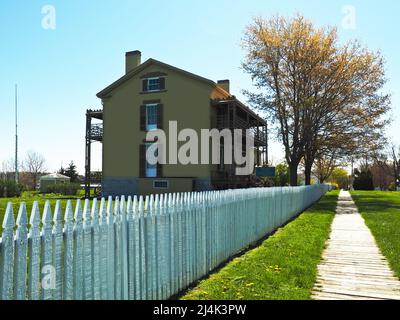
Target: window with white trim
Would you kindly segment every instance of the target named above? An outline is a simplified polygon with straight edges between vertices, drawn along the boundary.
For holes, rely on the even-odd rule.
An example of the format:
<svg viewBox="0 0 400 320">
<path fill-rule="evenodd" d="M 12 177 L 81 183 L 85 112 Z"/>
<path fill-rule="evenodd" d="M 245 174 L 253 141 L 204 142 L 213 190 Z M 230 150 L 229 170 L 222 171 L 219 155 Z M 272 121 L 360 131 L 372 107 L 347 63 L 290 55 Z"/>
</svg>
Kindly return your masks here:
<svg viewBox="0 0 400 320">
<path fill-rule="evenodd" d="M 160 78 L 158 77 L 156 78 L 148 78 L 147 81 L 147 91 L 156 91 L 160 90 Z"/>
</svg>

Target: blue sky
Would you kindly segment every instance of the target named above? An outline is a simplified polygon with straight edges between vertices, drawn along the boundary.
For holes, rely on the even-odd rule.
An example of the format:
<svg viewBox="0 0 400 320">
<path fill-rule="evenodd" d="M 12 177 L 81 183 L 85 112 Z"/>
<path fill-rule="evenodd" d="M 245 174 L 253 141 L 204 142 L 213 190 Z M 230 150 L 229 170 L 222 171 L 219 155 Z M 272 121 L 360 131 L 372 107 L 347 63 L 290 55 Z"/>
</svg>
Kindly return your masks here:
<svg viewBox="0 0 400 320">
<path fill-rule="evenodd" d="M 127 0 L 80 0 L 47 1 L 1 0 L 0 5 L 0 38 L 2 42 L 0 56 L 0 164 L 14 155 L 14 83 L 19 84 L 20 133 L 20 152 L 22 157 L 28 150 L 34 150 L 44 155 L 47 161 L 47 170 L 53 171 L 73 160 L 82 174 L 84 166 L 84 143 L 85 109 L 90 108 L 101 108 L 100 100 L 96 98 L 95 94 L 124 73 L 124 52 L 141 49 L 143 59 L 154 58 L 214 80 L 227 78 L 231 80 L 231 91 L 244 101 L 241 90 L 251 88 L 250 77 L 239 68 L 244 54 L 239 44 L 245 27 L 254 16 L 292 15 L 298 11 L 318 25 L 338 26 L 340 38 L 344 41 L 356 38 L 373 50 L 380 50 L 387 61 L 387 75 L 389 79 L 386 90 L 393 95 L 393 124 L 388 133 L 399 144 L 398 129 L 400 122 L 400 60 L 398 56 L 400 45 L 398 39 L 400 2 L 391 0 L 372 1 L 260 0 L 216 0 L 212 1 L 150 0 L 143 1 Z M 42 27 L 42 7 L 51 4 L 56 10 L 56 30 L 47 30 Z M 343 28 L 342 21 L 344 17 L 342 10 L 345 5 L 354 6 L 356 15 L 355 29 Z M 279 143 L 272 143 L 270 154 L 276 162 L 283 156 Z M 93 169 L 101 169 L 100 149 L 98 144 L 94 149 Z M 128 149 L 130 142 L 123 142 Z"/>
</svg>

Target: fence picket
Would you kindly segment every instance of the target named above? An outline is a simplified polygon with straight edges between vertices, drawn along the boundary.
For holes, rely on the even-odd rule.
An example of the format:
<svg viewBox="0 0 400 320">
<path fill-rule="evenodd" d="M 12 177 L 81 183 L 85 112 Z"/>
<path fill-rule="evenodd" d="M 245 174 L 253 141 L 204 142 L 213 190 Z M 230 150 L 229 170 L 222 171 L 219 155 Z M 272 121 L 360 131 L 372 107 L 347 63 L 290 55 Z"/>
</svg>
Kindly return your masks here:
<svg viewBox="0 0 400 320">
<path fill-rule="evenodd" d="M 17 226 L 15 247 L 14 268 L 14 300 L 26 300 L 26 291 L 27 269 L 27 260 L 28 238 L 28 231 L 27 226 L 28 220 L 26 206 L 23 201 L 20 206 L 19 211 L 16 222 Z"/>
<path fill-rule="evenodd" d="M 53 262 L 55 273 L 56 271 L 55 278 L 55 288 L 53 292 L 53 300 L 62 300 L 62 284 L 63 280 L 62 275 L 63 270 L 62 269 L 63 263 L 62 259 L 63 251 L 63 227 L 61 203 L 60 200 L 57 200 L 54 213 L 53 228 Z"/>
<path fill-rule="evenodd" d="M 108 199 L 107 208 L 107 221 L 108 233 L 107 252 L 108 252 L 107 259 L 107 284 L 108 300 L 115 300 L 115 272 L 114 274 L 115 267 L 114 262 L 115 254 L 114 256 L 115 251 L 114 234 L 114 211 L 112 207 L 113 203 L 111 195 Z"/>
<path fill-rule="evenodd" d="M 134 266 L 134 292 L 135 292 L 134 296 L 136 300 L 141 299 L 141 276 L 140 269 L 141 271 L 140 246 L 141 246 L 140 239 L 140 221 L 139 204 L 137 196 L 134 197 L 133 212 L 133 230 L 134 234 L 132 238 L 134 239 L 134 245 L 133 243 L 134 250 L 132 262 Z"/>
<path fill-rule="evenodd" d="M 83 281 L 82 294 L 84 300 L 93 300 L 92 272 L 93 268 L 92 259 L 93 246 L 92 241 L 92 227 L 90 201 L 86 199 L 84 204 L 83 217 Z"/>
<path fill-rule="evenodd" d="M 41 249 L 40 226 L 40 213 L 38 203 L 36 200 L 33 204 L 30 219 L 30 228 L 28 238 L 28 253 L 29 257 L 28 272 L 28 300 L 39 300 L 40 294 L 40 253 Z"/>
<path fill-rule="evenodd" d="M 135 300 L 135 253 L 136 255 L 135 248 L 135 232 L 134 227 L 135 220 L 134 222 L 135 216 L 134 218 L 136 202 L 135 203 L 136 196 L 133 201 L 131 196 L 129 195 L 127 205 L 126 223 L 127 233 L 127 273 L 128 281 L 127 279 L 128 293 L 128 300 Z"/>
<path fill-rule="evenodd" d="M 105 300 L 109 298 L 107 290 L 108 278 L 107 268 L 108 250 L 108 229 L 107 216 L 106 201 L 102 197 L 100 205 L 100 221 L 99 234 L 100 232 L 99 241 L 100 250 L 99 265 L 100 291 L 100 299 Z"/>
<path fill-rule="evenodd" d="M 145 201 L 145 211 L 146 231 L 145 238 L 147 239 L 146 244 L 147 242 L 146 252 L 148 253 L 147 258 L 148 256 L 147 263 L 147 299 L 150 300 L 156 299 L 154 297 L 154 289 L 153 282 L 155 275 L 155 253 L 154 246 L 155 248 L 154 234 L 154 230 L 153 226 L 154 222 L 154 213 L 153 208 L 154 196 L 152 195 L 150 196 L 146 196 Z"/>
<path fill-rule="evenodd" d="M 158 195 L 158 193 L 155 197 L 154 207 L 155 225 L 154 223 L 155 231 L 155 241 L 156 263 L 155 267 L 156 271 L 156 275 L 155 282 L 155 287 L 156 299 L 162 299 L 162 286 L 163 288 L 162 279 L 162 268 L 165 268 L 165 264 L 163 254 L 164 256 L 163 248 L 164 244 L 163 241 L 164 241 L 163 237 L 164 233 L 163 226 L 163 222 L 161 214 L 163 198 L 163 195 Z"/>
<path fill-rule="evenodd" d="M 115 270 L 114 268 L 115 276 L 115 300 L 121 300 L 121 292 L 122 294 L 121 287 L 122 277 L 121 270 L 122 259 L 121 234 L 121 227 L 120 204 L 120 198 L 116 196 L 114 206 L 114 234 L 115 254 L 114 252 L 115 260 Z"/>
<path fill-rule="evenodd" d="M 146 257 L 146 252 L 145 223 L 145 219 L 144 200 L 142 196 L 140 196 L 139 201 L 138 207 L 139 213 L 139 224 L 140 232 L 139 230 L 140 238 L 140 273 L 139 271 L 140 277 L 140 298 L 138 299 L 145 300 L 147 297 L 147 275 L 146 268 L 147 264 Z"/>
<path fill-rule="evenodd" d="M 124 300 L 128 300 L 129 296 L 129 289 L 128 268 L 128 247 L 127 243 L 128 239 L 127 234 L 127 210 L 131 205 L 131 196 L 128 197 L 128 204 L 125 200 L 125 196 L 122 196 L 121 199 L 120 209 L 121 229 L 121 270 L 121 283 L 122 289 L 121 298 Z"/>
<path fill-rule="evenodd" d="M 100 267 L 100 233 L 99 214 L 97 202 L 97 199 L 93 199 L 91 214 L 91 218 L 92 224 L 91 223 L 92 241 L 92 245 L 91 249 L 92 255 L 92 272 L 93 300 L 101 300 L 101 290 Z"/>
<path fill-rule="evenodd" d="M 75 218 L 74 225 L 74 268 L 73 272 L 74 280 L 74 300 L 82 300 L 83 298 L 83 237 L 83 215 L 81 206 L 81 202 L 78 198 L 76 205 L 75 212 L 74 220 Z"/>
<path fill-rule="evenodd" d="M 52 233 L 53 225 L 52 227 L 53 218 L 49 201 L 47 200 L 45 204 L 44 211 L 42 219 L 42 232 L 41 267 L 41 273 L 42 277 L 41 282 L 42 287 L 41 290 L 41 294 L 42 300 L 51 300 L 52 298 L 53 291 L 55 288 L 55 274 L 52 274 L 55 272 L 53 262 L 53 240 Z"/>
<path fill-rule="evenodd" d="M 64 242 L 64 259 L 63 264 L 64 268 L 63 287 L 63 300 L 72 300 L 74 297 L 74 231 L 73 220 L 72 203 L 68 199 L 65 211 L 64 221 L 65 221 L 63 238 Z"/>
<path fill-rule="evenodd" d="M 3 228 L 1 247 L 0 275 L 0 296 L 2 300 L 11 300 L 13 297 L 13 271 L 14 242 L 14 233 L 13 235 L 14 221 L 13 208 L 11 203 L 8 203 L 2 226 Z"/>
</svg>

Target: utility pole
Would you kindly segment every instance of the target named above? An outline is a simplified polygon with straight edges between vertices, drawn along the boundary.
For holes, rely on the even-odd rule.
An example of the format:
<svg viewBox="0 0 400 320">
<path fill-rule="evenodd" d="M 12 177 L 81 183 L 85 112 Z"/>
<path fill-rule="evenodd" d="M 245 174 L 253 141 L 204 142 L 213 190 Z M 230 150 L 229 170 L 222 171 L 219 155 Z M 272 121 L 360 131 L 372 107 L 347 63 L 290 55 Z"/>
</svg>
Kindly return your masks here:
<svg viewBox="0 0 400 320">
<path fill-rule="evenodd" d="M 17 183 L 19 182 L 18 163 L 18 95 L 18 87 L 16 83 L 15 88 L 15 182 Z"/>
</svg>

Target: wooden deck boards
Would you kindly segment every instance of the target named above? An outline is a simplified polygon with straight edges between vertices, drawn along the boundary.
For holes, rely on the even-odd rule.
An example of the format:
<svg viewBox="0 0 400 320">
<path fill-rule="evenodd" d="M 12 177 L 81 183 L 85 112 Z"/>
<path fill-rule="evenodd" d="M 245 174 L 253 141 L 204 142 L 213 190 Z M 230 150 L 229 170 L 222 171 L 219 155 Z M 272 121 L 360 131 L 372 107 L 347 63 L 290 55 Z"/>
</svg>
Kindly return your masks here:
<svg viewBox="0 0 400 320">
<path fill-rule="evenodd" d="M 335 218 L 332 224 L 332 230 L 318 270 L 317 282 L 314 288 L 312 298 L 318 300 L 400 300 L 400 283 L 399 279 L 395 277 L 385 258 L 381 253 L 371 233 L 357 209 L 349 193 L 342 191 L 340 194 Z"/>
</svg>

